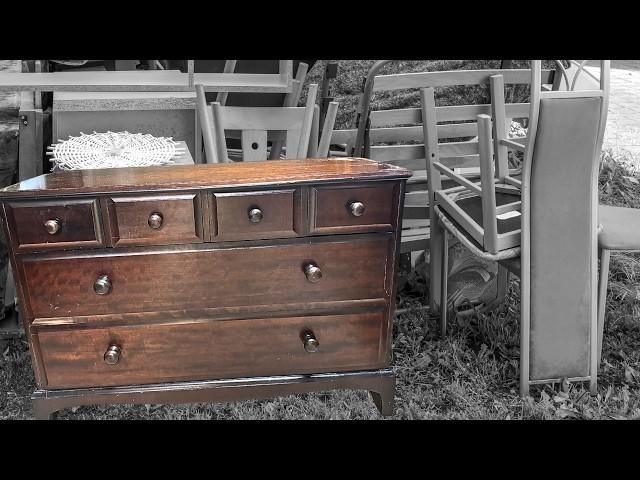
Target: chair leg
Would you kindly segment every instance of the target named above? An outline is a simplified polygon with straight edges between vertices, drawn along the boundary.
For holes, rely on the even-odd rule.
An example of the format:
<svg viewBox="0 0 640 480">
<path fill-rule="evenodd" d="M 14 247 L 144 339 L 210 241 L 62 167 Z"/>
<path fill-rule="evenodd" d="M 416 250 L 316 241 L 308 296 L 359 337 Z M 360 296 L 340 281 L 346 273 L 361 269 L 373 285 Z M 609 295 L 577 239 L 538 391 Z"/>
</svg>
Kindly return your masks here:
<svg viewBox="0 0 640 480">
<path fill-rule="evenodd" d="M 441 246 L 442 250 L 441 255 L 442 260 L 441 265 L 441 273 L 440 290 L 441 296 L 440 303 L 441 325 L 441 334 L 442 338 L 446 337 L 448 305 L 447 301 L 448 291 L 448 232 L 443 228 L 442 235 Z"/>
<path fill-rule="evenodd" d="M 598 291 L 598 353 L 597 362 L 599 368 L 601 361 L 603 337 L 606 303 L 610 254 L 610 250 L 604 249 L 600 249 L 600 266 Z"/>
</svg>

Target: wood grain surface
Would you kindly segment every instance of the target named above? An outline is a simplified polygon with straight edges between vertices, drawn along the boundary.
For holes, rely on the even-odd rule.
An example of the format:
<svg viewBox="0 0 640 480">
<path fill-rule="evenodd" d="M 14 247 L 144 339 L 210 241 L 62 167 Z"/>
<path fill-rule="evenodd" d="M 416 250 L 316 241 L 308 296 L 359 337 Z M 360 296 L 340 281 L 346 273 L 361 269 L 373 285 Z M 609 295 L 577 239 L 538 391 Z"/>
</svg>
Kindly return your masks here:
<svg viewBox="0 0 640 480">
<path fill-rule="evenodd" d="M 380 344 L 382 311 L 364 314 L 237 320 L 171 325 L 152 325 L 79 330 L 45 331 L 39 333 L 48 388 L 59 388 L 137 384 L 171 381 L 343 371 L 382 367 Z M 319 343 L 318 351 L 311 353 L 305 351 L 301 336 L 308 331 L 313 332 Z M 113 365 L 106 364 L 103 357 L 110 345 L 118 345 L 122 352 L 118 363 Z"/>
</svg>

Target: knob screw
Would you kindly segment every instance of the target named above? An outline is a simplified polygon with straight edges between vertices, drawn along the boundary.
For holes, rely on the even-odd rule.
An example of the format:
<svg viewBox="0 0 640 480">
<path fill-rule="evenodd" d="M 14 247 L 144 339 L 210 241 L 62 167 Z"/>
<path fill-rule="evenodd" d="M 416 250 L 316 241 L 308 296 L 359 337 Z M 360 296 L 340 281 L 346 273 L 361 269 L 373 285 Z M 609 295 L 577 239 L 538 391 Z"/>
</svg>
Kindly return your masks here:
<svg viewBox="0 0 640 480">
<path fill-rule="evenodd" d="M 313 332 L 307 330 L 303 335 L 302 339 L 304 348 L 308 353 L 313 353 L 318 351 L 319 347 L 319 343 L 315 336 Z"/>
<path fill-rule="evenodd" d="M 260 208 L 254 207 L 249 210 L 248 214 L 249 220 L 253 223 L 259 223 L 263 218 L 263 213 Z"/>
<path fill-rule="evenodd" d="M 163 217 L 161 213 L 153 212 L 149 217 L 148 222 L 149 226 L 153 229 L 158 229 L 162 226 L 163 222 Z"/>
<path fill-rule="evenodd" d="M 59 232 L 61 228 L 61 221 L 58 219 L 52 219 L 44 221 L 44 226 L 49 235 L 53 235 Z"/>
<path fill-rule="evenodd" d="M 306 277 L 309 282 L 314 283 L 319 282 L 322 277 L 322 272 L 320 268 L 314 263 L 308 263 L 304 268 L 304 272 Z"/>
<path fill-rule="evenodd" d="M 104 355 L 104 361 L 109 365 L 114 365 L 118 363 L 120 359 L 121 352 L 121 348 L 116 345 L 111 345 L 107 350 Z"/>
<path fill-rule="evenodd" d="M 351 202 L 348 207 L 351 214 L 352 215 L 356 217 L 359 217 L 363 215 L 365 211 L 365 207 L 364 203 L 357 201 L 353 202 Z"/>
<path fill-rule="evenodd" d="M 102 275 L 95 280 L 93 288 L 95 292 L 100 295 L 105 295 L 111 292 L 112 287 L 112 283 L 107 275 Z"/>
</svg>

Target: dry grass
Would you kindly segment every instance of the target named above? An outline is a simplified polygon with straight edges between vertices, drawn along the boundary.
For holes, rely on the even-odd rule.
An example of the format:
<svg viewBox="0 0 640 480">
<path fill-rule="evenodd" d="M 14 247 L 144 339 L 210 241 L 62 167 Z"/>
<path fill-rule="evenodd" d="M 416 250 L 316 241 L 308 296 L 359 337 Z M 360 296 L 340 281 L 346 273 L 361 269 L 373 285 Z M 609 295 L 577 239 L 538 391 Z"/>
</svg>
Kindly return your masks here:
<svg viewBox="0 0 640 480">
<path fill-rule="evenodd" d="M 519 281 L 512 279 L 507 302 L 490 314 L 452 322 L 451 334 L 444 340 L 437 336 L 437 320 L 418 307 L 426 300 L 420 295 L 425 289 L 422 272 L 413 272 L 398 298 L 398 305 L 403 311 L 394 322 L 393 348 L 397 385 L 395 419 L 599 419 L 640 418 L 640 254 L 614 254 L 611 263 L 602 370 L 599 380 L 599 395 L 590 397 L 587 385 L 573 384 L 566 394 L 549 385 L 533 387 L 529 398 L 523 400 L 518 397 L 519 355 Z M 58 418 L 75 419 L 374 419 L 380 418 L 366 392 L 335 391 L 324 393 L 283 397 L 270 400 L 220 404 L 83 407 L 62 411 Z M 22 338 L 13 340 L 0 348 L 0 419 L 26 419 L 32 416 L 29 397 L 35 386 L 26 341 Z M 600 178 L 601 203 L 640 207 L 640 176 L 626 157 L 603 152 L 605 165 Z M 345 127 L 355 106 L 362 77 L 373 62 L 367 61 L 342 61 L 336 96 L 341 103 L 340 127 Z M 476 68 L 487 63 L 478 61 L 429 62 L 425 61 L 390 67 L 388 72 L 442 68 Z M 406 97 L 383 97 L 376 100 L 381 105 L 417 105 L 408 93 Z M 319 81 L 322 64 L 311 71 L 311 80 Z"/>
</svg>

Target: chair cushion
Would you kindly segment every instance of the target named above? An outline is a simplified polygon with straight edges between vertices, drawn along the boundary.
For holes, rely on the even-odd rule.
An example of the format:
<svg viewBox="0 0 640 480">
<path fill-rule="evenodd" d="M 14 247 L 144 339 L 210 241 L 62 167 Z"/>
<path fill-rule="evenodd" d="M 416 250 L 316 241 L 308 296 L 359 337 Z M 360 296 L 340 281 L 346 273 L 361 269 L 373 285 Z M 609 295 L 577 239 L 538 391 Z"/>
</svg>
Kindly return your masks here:
<svg viewBox="0 0 640 480">
<path fill-rule="evenodd" d="M 640 209 L 603 205 L 599 205 L 598 212 L 598 224 L 602 226 L 602 230 L 598 236 L 599 247 L 612 250 L 640 250 Z"/>
</svg>

